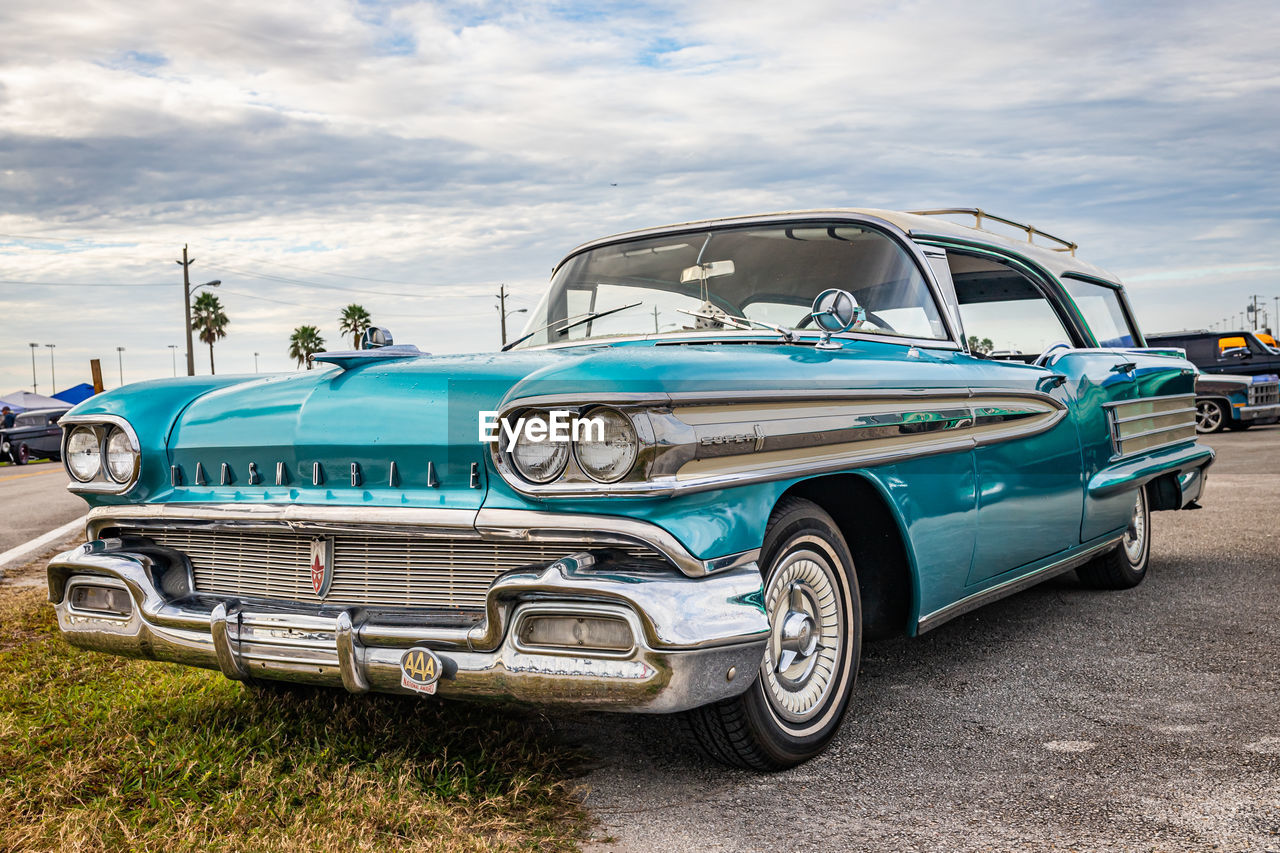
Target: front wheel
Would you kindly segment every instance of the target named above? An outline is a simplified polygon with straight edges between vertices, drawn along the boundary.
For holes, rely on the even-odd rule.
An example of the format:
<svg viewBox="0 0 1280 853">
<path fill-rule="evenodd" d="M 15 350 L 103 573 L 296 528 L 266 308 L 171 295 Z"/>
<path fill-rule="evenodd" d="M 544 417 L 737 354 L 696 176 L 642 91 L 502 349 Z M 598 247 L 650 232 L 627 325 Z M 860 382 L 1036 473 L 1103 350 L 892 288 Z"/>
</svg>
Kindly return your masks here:
<svg viewBox="0 0 1280 853">
<path fill-rule="evenodd" d="M 758 677 L 741 696 L 687 712 L 685 719 L 697 743 L 713 758 L 727 764 L 758 770 L 778 770 L 797 765 L 822 752 L 838 729 L 850 699 L 860 660 L 862 617 L 856 573 L 848 546 L 832 518 L 817 505 L 804 499 L 788 498 L 778 504 L 766 530 L 761 556 L 764 579 L 764 605 L 771 629 Z"/>
<path fill-rule="evenodd" d="M 1150 555 L 1150 513 L 1144 487 L 1137 492 L 1129 524 L 1118 546 L 1105 554 L 1095 558 L 1077 570 L 1078 576 L 1085 585 L 1098 589 L 1127 589 L 1137 586 L 1146 576 Z"/>
<path fill-rule="evenodd" d="M 30 456 L 28 447 L 24 444 L 19 444 L 12 452 L 12 458 L 15 465 L 24 465 L 29 462 Z"/>
<path fill-rule="evenodd" d="M 1196 432 L 1200 434 L 1210 434 L 1220 432 L 1229 420 L 1229 416 L 1225 408 L 1220 402 L 1213 400 L 1197 400 L 1196 405 Z"/>
</svg>

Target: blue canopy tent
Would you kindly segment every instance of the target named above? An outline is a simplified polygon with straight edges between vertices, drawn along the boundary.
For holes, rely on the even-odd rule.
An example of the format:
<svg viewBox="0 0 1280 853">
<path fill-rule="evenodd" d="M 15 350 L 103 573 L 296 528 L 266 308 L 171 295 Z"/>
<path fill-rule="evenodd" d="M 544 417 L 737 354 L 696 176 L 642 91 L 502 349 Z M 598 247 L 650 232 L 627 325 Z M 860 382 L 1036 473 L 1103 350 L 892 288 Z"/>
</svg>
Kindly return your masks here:
<svg viewBox="0 0 1280 853">
<path fill-rule="evenodd" d="M 70 409 L 72 404 L 64 401 L 25 391 L 15 391 L 0 398 L 0 408 L 7 405 L 13 412 L 21 412 L 33 409 Z"/>
<path fill-rule="evenodd" d="M 82 383 L 66 389 L 53 395 L 54 398 L 73 406 L 92 396 L 94 392 L 93 386 L 87 383 Z"/>
</svg>

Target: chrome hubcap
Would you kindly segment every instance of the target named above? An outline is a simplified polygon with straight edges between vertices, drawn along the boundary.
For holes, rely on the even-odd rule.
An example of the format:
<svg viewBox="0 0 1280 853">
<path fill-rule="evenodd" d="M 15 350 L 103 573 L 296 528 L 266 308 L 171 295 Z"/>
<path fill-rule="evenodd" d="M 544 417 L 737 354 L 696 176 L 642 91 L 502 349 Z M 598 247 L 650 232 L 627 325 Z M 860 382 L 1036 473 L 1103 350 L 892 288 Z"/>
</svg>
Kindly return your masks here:
<svg viewBox="0 0 1280 853">
<path fill-rule="evenodd" d="M 841 646 L 841 625 L 833 570 L 826 556 L 807 549 L 795 551 L 785 557 L 766 589 L 766 608 L 770 618 L 771 631 L 762 671 L 766 695 L 775 712 L 784 719 L 800 723 L 823 706 L 834 679 Z"/>
<path fill-rule="evenodd" d="M 1198 432 L 1205 433 L 1216 431 L 1221 424 L 1222 418 L 1222 412 L 1218 406 L 1207 401 L 1196 404 L 1196 426 Z"/>
<path fill-rule="evenodd" d="M 1145 511 L 1145 498 L 1143 490 L 1139 490 L 1129 525 L 1124 536 L 1123 545 L 1130 564 L 1137 566 L 1141 562 L 1145 548 L 1146 529 L 1147 521 Z"/>
</svg>

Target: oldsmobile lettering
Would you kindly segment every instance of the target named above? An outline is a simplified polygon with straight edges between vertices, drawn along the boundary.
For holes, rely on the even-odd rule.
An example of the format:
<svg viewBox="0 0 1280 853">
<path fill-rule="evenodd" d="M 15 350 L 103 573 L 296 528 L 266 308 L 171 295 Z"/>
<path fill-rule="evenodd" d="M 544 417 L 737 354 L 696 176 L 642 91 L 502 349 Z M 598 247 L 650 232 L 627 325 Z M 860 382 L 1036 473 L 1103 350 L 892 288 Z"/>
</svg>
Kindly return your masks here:
<svg viewBox="0 0 1280 853">
<path fill-rule="evenodd" d="M 317 369 L 287 375 L 194 377 L 129 386 L 92 397 L 59 419 L 71 490 L 89 502 L 88 543 L 51 560 L 48 592 L 67 640 L 84 648 L 208 667 L 236 680 L 281 680 L 457 700 L 491 698 L 631 712 L 683 714 L 697 743 L 714 760 L 762 771 L 792 766 L 820 753 L 858 703 L 855 685 L 864 641 L 922 633 L 974 608 L 1070 570 L 1096 589 L 1136 586 L 1148 574 L 1153 512 L 1197 506 L 1214 451 L 1197 443 L 1197 416 L 1206 411 L 1193 366 L 1175 350 L 1148 347 L 1118 279 L 1076 257 L 1076 244 L 983 211 L 823 210 L 690 223 L 609 237 L 575 248 L 558 266 L 525 331 L 501 353 L 430 356 L 372 329 L 359 350 L 317 354 Z M 1272 405 L 1274 383 L 1250 390 L 1250 405 Z"/>
</svg>

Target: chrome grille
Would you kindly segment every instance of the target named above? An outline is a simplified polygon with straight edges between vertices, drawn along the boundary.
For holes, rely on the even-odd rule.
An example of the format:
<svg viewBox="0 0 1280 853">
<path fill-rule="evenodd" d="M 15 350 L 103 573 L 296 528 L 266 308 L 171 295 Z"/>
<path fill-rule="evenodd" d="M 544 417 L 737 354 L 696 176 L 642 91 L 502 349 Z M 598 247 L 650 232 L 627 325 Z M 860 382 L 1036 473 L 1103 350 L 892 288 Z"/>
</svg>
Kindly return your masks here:
<svg viewBox="0 0 1280 853">
<path fill-rule="evenodd" d="M 1118 459 L 1195 439 L 1195 395 L 1174 395 L 1172 396 L 1142 398 L 1107 404 L 1111 426 L 1113 444 Z"/>
<path fill-rule="evenodd" d="M 489 585 L 502 572 L 533 565 L 545 565 L 573 552 L 608 547 L 640 562 L 666 565 L 662 556 L 642 546 L 617 548 L 587 541 L 551 543 L 497 542 L 460 538 L 435 538 L 373 534 L 334 534 L 332 583 L 324 602 L 337 605 L 397 606 L 482 610 Z M 297 601 L 320 601 L 312 588 L 310 571 L 312 534 L 283 531 L 119 527 L 117 535 L 146 537 L 158 545 L 185 553 L 192 563 L 197 592 Z"/>
<path fill-rule="evenodd" d="M 1248 389 L 1248 406 L 1272 405 L 1280 402 L 1280 383 L 1274 382 L 1254 382 Z"/>
</svg>

